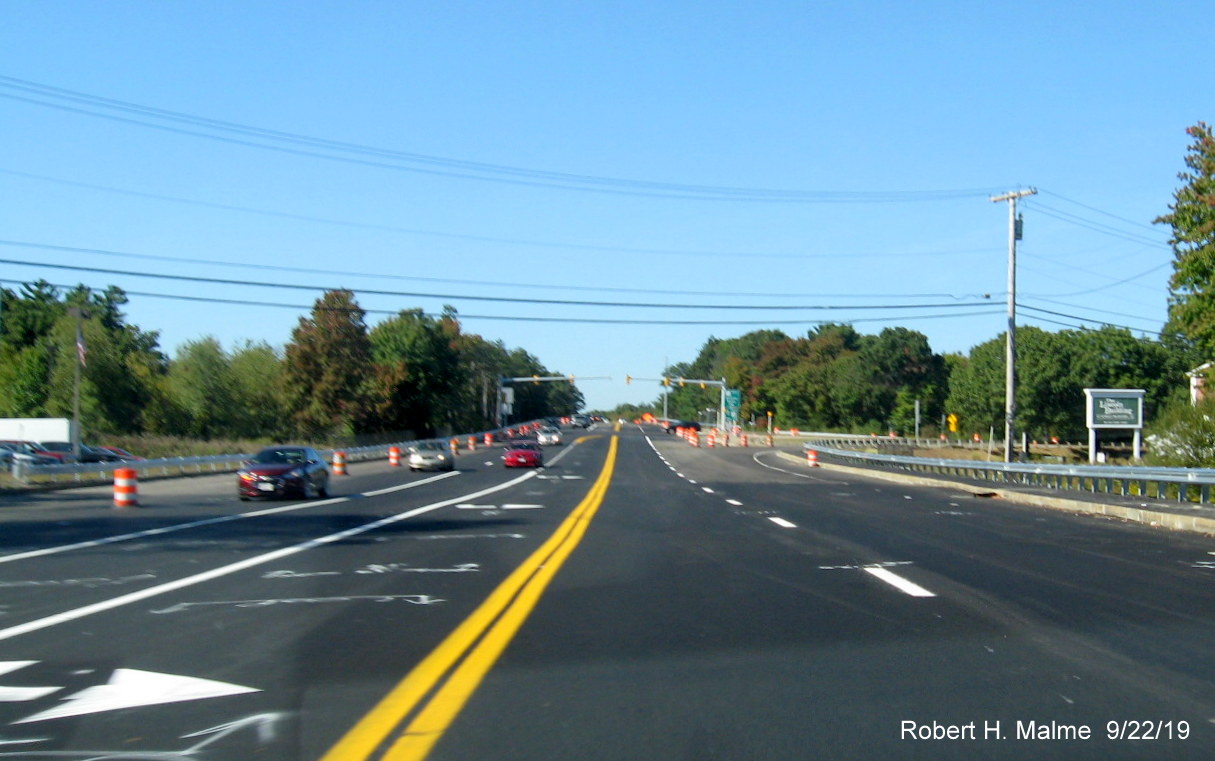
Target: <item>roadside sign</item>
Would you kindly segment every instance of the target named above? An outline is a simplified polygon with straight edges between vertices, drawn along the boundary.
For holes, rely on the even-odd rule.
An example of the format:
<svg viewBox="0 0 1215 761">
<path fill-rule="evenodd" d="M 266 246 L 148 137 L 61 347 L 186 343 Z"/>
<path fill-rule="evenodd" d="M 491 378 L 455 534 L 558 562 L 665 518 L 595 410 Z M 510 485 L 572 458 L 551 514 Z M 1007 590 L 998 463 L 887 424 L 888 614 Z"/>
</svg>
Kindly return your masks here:
<svg viewBox="0 0 1215 761">
<path fill-rule="evenodd" d="M 731 426 L 740 423 L 741 403 L 741 390 L 737 389 L 727 389 L 725 392 L 725 405 L 726 423 Z"/>
</svg>

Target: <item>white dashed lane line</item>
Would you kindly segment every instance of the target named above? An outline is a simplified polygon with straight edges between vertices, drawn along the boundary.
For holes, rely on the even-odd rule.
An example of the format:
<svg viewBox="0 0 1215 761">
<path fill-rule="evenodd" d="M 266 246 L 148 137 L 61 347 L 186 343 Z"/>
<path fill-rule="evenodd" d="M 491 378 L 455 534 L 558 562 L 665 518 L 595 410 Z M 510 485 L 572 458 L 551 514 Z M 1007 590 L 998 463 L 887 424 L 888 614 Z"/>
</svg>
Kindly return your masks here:
<svg viewBox="0 0 1215 761">
<path fill-rule="evenodd" d="M 911 596 L 916 597 L 936 597 L 934 593 L 882 567 L 870 567 L 863 567 L 864 571 Z"/>
<path fill-rule="evenodd" d="M 910 596 L 923 598 L 936 597 L 935 593 L 888 570 L 885 566 L 907 564 L 906 562 L 858 566 L 823 567 L 827 568 L 858 568 Z M 766 516 L 769 521 L 783 528 L 790 529 L 798 528 L 797 524 L 778 516 Z M 758 464 L 767 468 L 807 478 L 814 477 L 771 466 L 761 462 L 758 454 L 752 459 Z M 663 458 L 664 463 L 679 477 L 686 480 L 692 485 L 698 482 L 681 473 Z M 736 507 L 744 506 L 741 501 L 734 499 L 725 499 L 726 504 Z M 712 488 L 703 486 L 701 488 L 705 493 L 712 494 L 716 493 Z M 904 495 L 904 499 L 912 499 L 911 496 Z M 651 440 L 650 445 L 654 447 Z"/>
</svg>

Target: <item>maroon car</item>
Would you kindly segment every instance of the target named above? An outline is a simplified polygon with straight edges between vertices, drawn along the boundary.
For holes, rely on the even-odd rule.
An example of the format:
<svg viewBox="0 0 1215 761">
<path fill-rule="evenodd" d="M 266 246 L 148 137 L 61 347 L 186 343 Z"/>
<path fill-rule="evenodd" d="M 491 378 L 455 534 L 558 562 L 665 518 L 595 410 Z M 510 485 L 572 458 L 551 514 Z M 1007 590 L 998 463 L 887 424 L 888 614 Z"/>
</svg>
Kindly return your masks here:
<svg viewBox="0 0 1215 761">
<path fill-rule="evenodd" d="M 308 499 L 314 496 L 327 497 L 330 472 L 322 457 L 313 448 L 301 446 L 272 446 L 264 449 L 244 464 L 238 472 L 238 496 L 243 500 L 260 497 L 296 497 Z"/>
<path fill-rule="evenodd" d="M 505 467 L 543 467 L 543 450 L 538 442 L 531 440 L 521 440 L 512 442 L 507 446 L 503 458 Z"/>
</svg>

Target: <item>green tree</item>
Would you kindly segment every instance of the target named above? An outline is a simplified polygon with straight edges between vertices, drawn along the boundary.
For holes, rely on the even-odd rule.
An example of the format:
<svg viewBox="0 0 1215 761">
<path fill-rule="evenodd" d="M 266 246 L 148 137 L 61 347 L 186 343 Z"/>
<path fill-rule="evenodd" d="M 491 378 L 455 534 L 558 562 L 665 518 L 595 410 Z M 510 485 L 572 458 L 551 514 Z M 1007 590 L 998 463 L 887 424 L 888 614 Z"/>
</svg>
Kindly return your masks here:
<svg viewBox="0 0 1215 761">
<path fill-rule="evenodd" d="M 374 413 L 365 428 L 383 431 L 412 431 L 421 436 L 432 436 L 440 429 L 450 429 L 451 411 L 459 397 L 458 390 L 464 381 L 458 352 L 453 345 L 452 337 L 441 321 L 427 316 L 419 309 L 402 312 L 376 326 L 369 334 L 375 370 Z"/>
<path fill-rule="evenodd" d="M 1169 320 L 1165 332 L 1178 332 L 1194 342 L 1207 358 L 1215 356 L 1215 135 L 1206 123 L 1200 122 L 1186 131 L 1193 140 L 1187 151 L 1184 161 L 1188 170 L 1177 175 L 1184 184 L 1175 193 L 1169 212 L 1154 221 L 1172 227 L 1171 245 L 1175 256 L 1173 274 L 1170 280 Z"/>
<path fill-rule="evenodd" d="M 363 312 L 350 290 L 327 291 L 316 301 L 309 317 L 301 317 L 285 352 L 284 379 L 286 402 L 298 433 L 311 438 L 353 434 L 366 415 L 365 388 L 372 373 L 371 347 Z"/>
<path fill-rule="evenodd" d="M 169 370 L 169 386 L 178 408 L 185 413 L 184 428 L 181 433 L 195 438 L 212 439 L 230 435 L 241 410 L 228 357 L 217 339 L 209 336 L 185 343 L 179 348 Z"/>
<path fill-rule="evenodd" d="M 283 424 L 287 412 L 284 390 L 284 363 L 279 353 L 265 341 L 248 341 L 229 354 L 229 368 L 239 413 L 230 419 L 231 435 L 238 438 L 274 438 L 290 434 Z"/>
</svg>

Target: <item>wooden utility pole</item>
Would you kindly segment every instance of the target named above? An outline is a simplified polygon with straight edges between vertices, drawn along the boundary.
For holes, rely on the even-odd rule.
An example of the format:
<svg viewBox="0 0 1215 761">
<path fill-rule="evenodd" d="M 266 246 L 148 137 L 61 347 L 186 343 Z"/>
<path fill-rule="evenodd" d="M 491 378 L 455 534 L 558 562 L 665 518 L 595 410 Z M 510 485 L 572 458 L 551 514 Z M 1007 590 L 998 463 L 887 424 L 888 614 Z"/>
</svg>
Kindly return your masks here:
<svg viewBox="0 0 1215 761">
<path fill-rule="evenodd" d="M 1016 242 L 1020 237 L 1016 208 L 1018 199 L 1036 194 L 1036 189 L 1030 188 L 1026 190 L 1015 191 L 989 198 L 993 202 L 1007 201 L 1009 205 L 1009 238 L 1007 315 L 1006 350 L 1005 441 L 1004 462 L 1011 462 L 1014 443 L 1014 419 L 1016 411 L 1015 395 L 1016 375 L 1015 371 L 1016 267 Z"/>
</svg>

